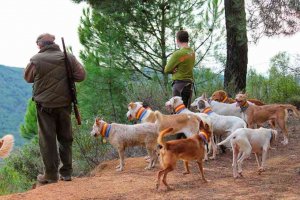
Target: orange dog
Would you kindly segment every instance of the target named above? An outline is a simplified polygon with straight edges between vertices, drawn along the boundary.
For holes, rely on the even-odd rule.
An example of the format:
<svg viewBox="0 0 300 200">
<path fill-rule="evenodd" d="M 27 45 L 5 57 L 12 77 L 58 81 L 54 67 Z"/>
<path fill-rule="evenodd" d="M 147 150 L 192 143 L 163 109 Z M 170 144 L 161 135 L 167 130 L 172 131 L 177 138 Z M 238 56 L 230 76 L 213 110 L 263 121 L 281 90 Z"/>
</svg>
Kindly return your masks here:
<svg viewBox="0 0 300 200">
<path fill-rule="evenodd" d="M 295 117 L 299 118 L 300 116 L 298 111 L 295 106 L 288 104 L 273 104 L 261 106 L 252 105 L 248 104 L 247 100 L 247 96 L 244 94 L 237 94 L 236 97 L 237 104 L 240 106 L 241 110 L 245 115 L 245 119 L 244 119 L 247 123 L 249 128 L 254 128 L 255 125 L 261 125 L 265 122 L 269 120 L 276 122 L 284 134 L 284 140 L 281 142 L 285 145 L 288 144 L 288 131 L 286 125 L 286 123 L 288 115 L 288 110 L 292 111 Z"/>
<path fill-rule="evenodd" d="M 161 176 L 163 175 L 162 183 L 166 186 L 168 190 L 171 189 L 166 180 L 167 174 L 172 171 L 173 171 L 176 166 L 177 160 L 184 160 L 186 170 L 183 174 L 188 174 L 190 173 L 189 169 L 188 162 L 192 160 L 196 160 L 204 182 L 208 182 L 207 181 L 204 176 L 203 166 L 202 164 L 204 157 L 205 153 L 205 149 L 204 145 L 208 142 L 211 135 L 210 129 L 207 124 L 203 126 L 203 122 L 201 121 L 200 130 L 199 134 L 195 134 L 187 139 L 175 140 L 170 141 L 166 142 L 163 139 L 164 136 L 171 133 L 173 130 L 173 128 L 168 128 L 160 132 L 157 141 L 162 147 L 160 150 L 160 159 L 163 170 L 159 171 L 157 177 L 156 189 L 159 189 Z M 202 129 L 201 127 L 206 127 Z"/>
<path fill-rule="evenodd" d="M 217 90 L 219 91 L 215 91 L 212 95 L 211 98 L 212 100 L 224 103 L 234 103 L 237 102 L 233 99 L 228 97 L 227 93 L 226 92 L 222 90 Z M 258 106 L 266 105 L 264 103 L 259 100 L 255 99 L 249 99 L 247 100 L 253 103 Z"/>
</svg>

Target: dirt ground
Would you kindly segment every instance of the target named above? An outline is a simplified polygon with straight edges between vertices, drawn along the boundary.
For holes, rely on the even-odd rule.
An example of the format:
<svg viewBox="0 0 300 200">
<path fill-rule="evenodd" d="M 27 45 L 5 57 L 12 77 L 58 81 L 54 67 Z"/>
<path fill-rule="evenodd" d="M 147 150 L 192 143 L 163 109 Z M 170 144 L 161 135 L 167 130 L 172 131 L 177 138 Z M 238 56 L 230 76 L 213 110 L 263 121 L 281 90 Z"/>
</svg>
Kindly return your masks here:
<svg viewBox="0 0 300 200">
<path fill-rule="evenodd" d="M 159 163 L 154 170 L 147 171 L 143 169 L 147 164 L 143 158 L 130 158 L 126 159 L 125 171 L 121 172 L 116 172 L 115 167 L 119 162 L 116 160 L 104 162 L 95 169 L 90 177 L 79 178 L 75 178 L 70 182 L 60 182 L 39 187 L 35 189 L 22 193 L 4 196 L 1 196 L 0 199 L 7 200 L 41 200 L 45 199 L 86 200 L 111 199 L 220 199 L 224 200 L 228 199 L 261 199 L 265 200 L 274 199 L 283 199 L 287 200 L 294 199 L 300 199 L 300 126 L 299 121 L 292 121 L 289 125 L 290 140 L 288 146 L 284 146 L 279 142 L 283 139 L 281 133 L 275 150 L 269 151 L 269 158 L 267 162 L 267 170 L 260 175 L 257 172 L 257 167 L 254 154 L 249 160 L 244 161 L 243 170 L 244 178 L 234 180 L 232 176 L 231 161 L 232 163 L 232 155 L 230 151 L 223 154 L 218 155 L 216 160 L 211 160 L 204 163 L 204 169 L 205 175 L 209 182 L 204 184 L 201 180 L 196 163 L 190 163 L 191 169 L 191 174 L 187 175 L 183 175 L 183 166 L 182 162 L 178 162 L 177 169 L 168 175 L 168 182 L 174 190 L 168 191 L 163 188 L 156 192 L 155 185 L 156 176 L 159 169 Z"/>
</svg>

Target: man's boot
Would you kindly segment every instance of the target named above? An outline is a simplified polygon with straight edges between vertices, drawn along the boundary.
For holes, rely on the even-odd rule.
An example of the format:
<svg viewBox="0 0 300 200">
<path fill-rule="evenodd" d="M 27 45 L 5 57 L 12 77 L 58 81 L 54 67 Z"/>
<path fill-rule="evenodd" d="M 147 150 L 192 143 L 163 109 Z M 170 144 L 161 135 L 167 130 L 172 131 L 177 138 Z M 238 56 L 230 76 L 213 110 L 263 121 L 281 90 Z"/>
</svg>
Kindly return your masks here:
<svg viewBox="0 0 300 200">
<path fill-rule="evenodd" d="M 41 185 L 46 184 L 54 183 L 58 182 L 58 178 L 53 178 L 51 179 L 46 176 L 47 175 L 39 174 L 37 177 L 37 179 L 38 183 L 43 184 Z"/>
</svg>

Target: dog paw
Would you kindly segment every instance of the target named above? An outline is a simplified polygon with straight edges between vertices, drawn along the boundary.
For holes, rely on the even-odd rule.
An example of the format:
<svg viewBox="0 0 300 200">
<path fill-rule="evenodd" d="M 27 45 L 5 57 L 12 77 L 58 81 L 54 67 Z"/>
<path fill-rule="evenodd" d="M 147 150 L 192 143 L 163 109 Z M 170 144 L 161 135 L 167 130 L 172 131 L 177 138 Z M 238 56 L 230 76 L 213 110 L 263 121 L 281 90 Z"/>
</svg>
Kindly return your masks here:
<svg viewBox="0 0 300 200">
<path fill-rule="evenodd" d="M 123 171 L 123 168 L 119 167 L 121 168 L 116 169 L 117 172 L 119 172 Z"/>
<path fill-rule="evenodd" d="M 212 156 L 208 158 L 211 160 L 215 160 L 216 158 L 216 156 Z"/>
<path fill-rule="evenodd" d="M 190 174 L 190 172 L 188 171 L 186 171 L 182 173 L 183 175 Z"/>
<path fill-rule="evenodd" d="M 287 145 L 288 144 L 288 140 L 284 139 L 283 141 L 280 142 L 284 145 Z"/>
<path fill-rule="evenodd" d="M 261 167 L 260 167 L 258 171 L 258 174 L 261 175 L 261 173 L 265 171 L 265 169 Z"/>
</svg>

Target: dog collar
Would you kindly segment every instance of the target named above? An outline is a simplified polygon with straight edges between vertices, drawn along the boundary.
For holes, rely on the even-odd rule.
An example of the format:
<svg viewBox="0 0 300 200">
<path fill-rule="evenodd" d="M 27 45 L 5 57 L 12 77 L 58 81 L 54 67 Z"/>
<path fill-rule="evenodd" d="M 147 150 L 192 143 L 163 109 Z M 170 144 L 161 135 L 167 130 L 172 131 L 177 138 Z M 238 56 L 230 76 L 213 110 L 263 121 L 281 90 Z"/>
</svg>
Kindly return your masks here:
<svg viewBox="0 0 300 200">
<path fill-rule="evenodd" d="M 249 106 L 248 102 L 247 101 L 242 105 L 240 106 L 241 110 L 241 112 L 245 112 Z"/>
<path fill-rule="evenodd" d="M 147 112 L 147 111 L 148 110 L 143 107 L 139 108 L 139 110 L 137 111 L 136 118 L 137 118 L 140 123 L 143 117 L 144 117 Z"/>
<path fill-rule="evenodd" d="M 178 114 L 184 110 L 186 108 L 184 104 L 181 104 L 175 108 L 175 113 Z"/>
<path fill-rule="evenodd" d="M 226 95 L 222 102 L 223 103 L 225 103 L 228 99 L 228 97 Z"/>
<path fill-rule="evenodd" d="M 210 107 L 208 107 L 204 109 L 203 113 L 207 114 L 208 115 L 212 113 L 213 112 Z"/>
<path fill-rule="evenodd" d="M 208 136 L 206 132 L 202 131 L 201 132 L 200 130 L 199 135 L 206 145 L 208 142 Z"/>
<path fill-rule="evenodd" d="M 109 133 L 111 129 L 111 125 L 106 123 L 103 124 L 103 128 L 102 128 L 100 133 L 101 133 L 102 136 L 108 138 L 109 137 Z"/>
</svg>

